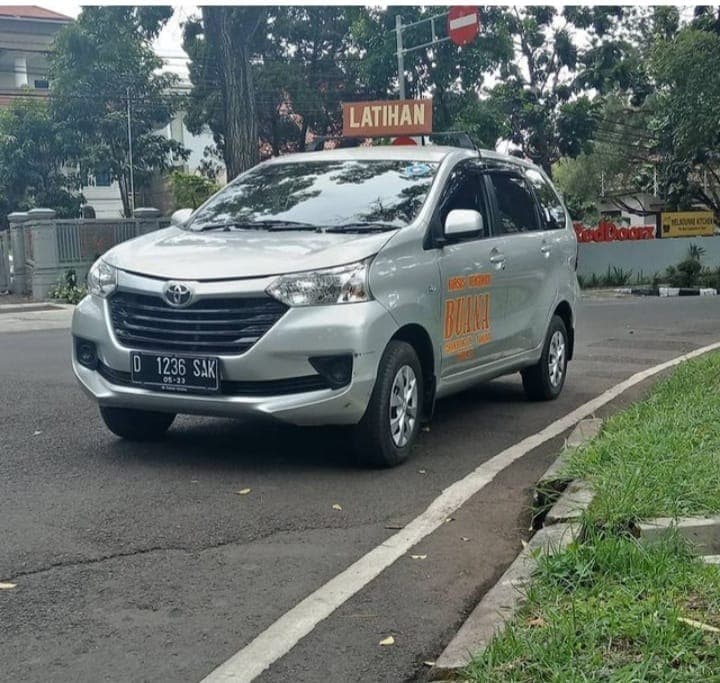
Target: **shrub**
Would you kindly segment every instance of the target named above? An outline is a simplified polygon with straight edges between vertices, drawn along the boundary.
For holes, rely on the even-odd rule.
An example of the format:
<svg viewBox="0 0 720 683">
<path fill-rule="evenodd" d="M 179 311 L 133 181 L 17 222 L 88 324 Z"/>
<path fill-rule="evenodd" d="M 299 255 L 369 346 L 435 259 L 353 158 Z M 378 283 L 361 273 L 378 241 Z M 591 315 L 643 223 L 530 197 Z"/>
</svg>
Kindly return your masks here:
<svg viewBox="0 0 720 683">
<path fill-rule="evenodd" d="M 196 209 L 208 199 L 212 195 L 218 191 L 219 187 L 215 182 L 203 176 L 195 174 L 178 172 L 174 172 L 171 177 L 173 195 L 176 208 L 189 208 Z"/>
<path fill-rule="evenodd" d="M 626 271 L 621 268 L 613 266 L 609 266 L 606 274 L 602 279 L 603 286 L 612 287 L 624 286 L 629 282 L 632 276 L 632 271 L 630 270 Z"/>
<path fill-rule="evenodd" d="M 675 266 L 668 267 L 666 271 L 666 279 L 669 285 L 673 287 L 690 287 L 697 286 L 700 272 L 702 271 L 702 266 L 699 260 L 689 257 L 684 260 Z"/>
<path fill-rule="evenodd" d="M 77 279 L 77 275 L 74 269 L 68 269 L 65 273 L 59 280 L 55 286 L 51 287 L 48 293 L 49 298 L 54 300 L 63 301 L 75 305 L 86 296 L 87 292 L 86 286 L 82 284 L 78 286 Z"/>
</svg>

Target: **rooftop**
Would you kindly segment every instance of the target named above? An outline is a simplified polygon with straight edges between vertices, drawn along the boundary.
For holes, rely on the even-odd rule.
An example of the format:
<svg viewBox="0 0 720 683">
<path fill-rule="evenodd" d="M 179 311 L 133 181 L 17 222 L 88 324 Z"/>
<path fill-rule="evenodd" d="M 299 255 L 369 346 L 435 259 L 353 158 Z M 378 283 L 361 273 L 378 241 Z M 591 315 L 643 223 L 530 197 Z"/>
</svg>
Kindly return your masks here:
<svg viewBox="0 0 720 683">
<path fill-rule="evenodd" d="M 0 18 L 8 18 L 25 19 L 55 22 L 71 22 L 72 18 L 53 11 L 38 6 L 30 5 L 23 5 L 21 6 L 0 6 Z"/>
</svg>

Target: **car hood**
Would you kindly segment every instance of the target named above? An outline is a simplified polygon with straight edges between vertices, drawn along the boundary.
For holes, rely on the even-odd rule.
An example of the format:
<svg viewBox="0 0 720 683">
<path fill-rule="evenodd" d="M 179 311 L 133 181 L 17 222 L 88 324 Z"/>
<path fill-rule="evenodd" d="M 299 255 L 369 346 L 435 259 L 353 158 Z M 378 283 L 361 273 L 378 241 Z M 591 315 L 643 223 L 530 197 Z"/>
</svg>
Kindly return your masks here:
<svg viewBox="0 0 720 683">
<path fill-rule="evenodd" d="M 119 269 L 160 278 L 183 280 L 213 280 L 269 276 L 335 266 L 353 262 L 375 255 L 396 231 L 367 234 L 347 234 L 285 231 L 243 231 L 198 233 L 171 227 L 136 238 L 116 246 L 104 255 L 104 260 Z"/>
</svg>

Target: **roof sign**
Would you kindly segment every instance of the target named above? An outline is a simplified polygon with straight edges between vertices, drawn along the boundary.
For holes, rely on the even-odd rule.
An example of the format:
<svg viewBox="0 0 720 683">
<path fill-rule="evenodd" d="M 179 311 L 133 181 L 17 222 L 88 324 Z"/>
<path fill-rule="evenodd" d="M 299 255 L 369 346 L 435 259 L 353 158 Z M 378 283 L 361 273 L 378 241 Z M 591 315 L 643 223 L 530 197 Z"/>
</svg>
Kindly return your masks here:
<svg viewBox="0 0 720 683">
<path fill-rule="evenodd" d="M 347 136 L 359 136 L 370 137 L 416 135 L 432 133 L 432 99 L 424 100 L 398 100 L 343 103 L 343 134 Z"/>
</svg>

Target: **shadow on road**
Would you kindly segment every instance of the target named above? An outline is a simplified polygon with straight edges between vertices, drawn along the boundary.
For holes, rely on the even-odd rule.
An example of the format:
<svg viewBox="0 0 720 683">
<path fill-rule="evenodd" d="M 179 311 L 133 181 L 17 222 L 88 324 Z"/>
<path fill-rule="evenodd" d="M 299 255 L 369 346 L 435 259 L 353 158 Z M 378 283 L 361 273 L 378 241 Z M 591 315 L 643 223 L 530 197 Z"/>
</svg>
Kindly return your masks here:
<svg viewBox="0 0 720 683">
<path fill-rule="evenodd" d="M 218 418 L 179 416 L 164 439 L 156 442 L 136 443 L 114 439 L 111 434 L 108 452 L 113 458 L 162 466 L 167 465 L 229 470 L 249 469 L 270 471 L 280 469 L 300 471 L 313 469 L 334 470 L 365 470 L 353 454 L 351 429 L 343 427 L 302 428 L 271 422 L 259 422 Z M 499 380 L 482 385 L 438 402 L 430 433 L 422 433 L 416 451 L 424 451 L 445 440 L 448 433 L 460 438 L 468 422 L 477 420 L 478 410 L 497 414 L 506 412 L 504 406 L 528 405 L 519 382 Z"/>
</svg>

